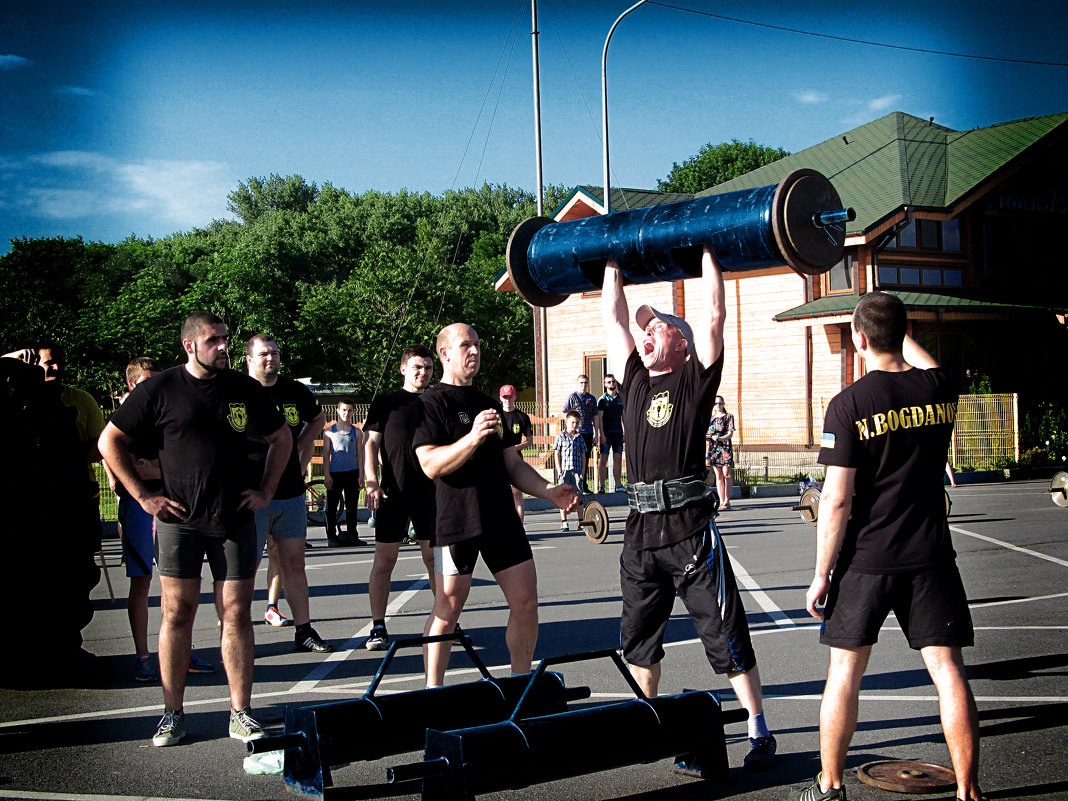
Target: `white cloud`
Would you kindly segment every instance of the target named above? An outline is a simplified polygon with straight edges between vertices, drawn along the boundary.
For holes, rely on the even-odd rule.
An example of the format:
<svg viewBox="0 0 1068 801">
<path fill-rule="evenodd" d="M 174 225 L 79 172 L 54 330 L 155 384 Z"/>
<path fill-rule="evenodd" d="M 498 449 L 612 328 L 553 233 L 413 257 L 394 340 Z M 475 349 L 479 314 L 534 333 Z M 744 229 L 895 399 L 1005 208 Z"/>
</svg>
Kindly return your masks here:
<svg viewBox="0 0 1068 801">
<path fill-rule="evenodd" d="M 53 90 L 55 94 L 78 97 L 93 97 L 99 93 L 94 90 L 85 87 L 66 85 L 58 86 Z"/>
<path fill-rule="evenodd" d="M 99 153 L 83 151 L 56 151 L 34 155 L 19 161 L 0 159 L 0 163 L 14 180 L 5 182 L 0 188 L 0 207 L 17 205 L 30 215 L 55 220 L 85 219 L 107 215 L 112 218 L 130 218 L 130 228 L 143 228 L 146 220 L 154 230 L 164 229 L 170 232 L 209 224 L 213 219 L 227 217 L 226 195 L 238 182 L 224 164 L 215 161 L 145 159 L 138 161 L 124 161 Z"/>
<path fill-rule="evenodd" d="M 30 65 L 32 61 L 23 57 L 11 54 L 0 54 L 0 70 L 15 69 Z"/>
<path fill-rule="evenodd" d="M 828 94 L 814 90 L 803 90 L 793 93 L 794 99 L 801 103 L 810 104 L 816 104 L 826 102 L 829 98 Z"/>
<path fill-rule="evenodd" d="M 898 103 L 901 99 L 903 95 L 897 94 L 892 95 L 887 95 L 868 101 L 867 105 L 869 109 L 874 112 L 883 111 Z"/>
</svg>

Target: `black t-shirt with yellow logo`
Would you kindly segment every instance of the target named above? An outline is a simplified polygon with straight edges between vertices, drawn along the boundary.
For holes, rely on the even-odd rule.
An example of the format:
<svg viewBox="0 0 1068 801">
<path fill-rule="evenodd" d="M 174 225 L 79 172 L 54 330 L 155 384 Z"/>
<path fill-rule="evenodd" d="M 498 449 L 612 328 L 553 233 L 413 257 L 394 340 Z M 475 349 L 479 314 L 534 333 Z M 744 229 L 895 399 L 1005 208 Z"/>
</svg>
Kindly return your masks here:
<svg viewBox="0 0 1068 801">
<path fill-rule="evenodd" d="M 238 509 L 242 493 L 250 487 L 247 468 L 248 440 L 251 430 L 270 436 L 286 423 L 266 390 L 252 378 L 232 370 L 226 370 L 209 379 L 196 379 L 181 365 L 142 381 L 109 420 L 137 443 L 141 440 L 158 444 L 164 494 L 182 505 L 188 512 L 186 523 L 207 535 L 221 536 L 252 521 L 253 514 L 246 509 Z"/>
<path fill-rule="evenodd" d="M 818 461 L 822 464 L 856 469 L 854 497 L 847 529 L 836 567 L 865 573 L 890 574 L 934 567 L 954 556 L 946 525 L 943 478 L 950 438 L 956 416 L 957 392 L 942 369 L 912 369 L 901 372 L 872 371 L 842 391 L 828 403 Z"/>
<path fill-rule="evenodd" d="M 463 465 L 453 472 L 434 480 L 437 515 L 434 546 L 446 546 L 484 534 L 503 535 L 509 530 L 524 531 L 514 504 L 503 455 L 505 448 L 515 445 L 511 433 L 506 436 L 502 424 L 494 435 L 488 436 Z M 413 408 L 413 446 L 416 450 L 422 445 L 451 445 L 471 431 L 474 418 L 482 411 L 492 408 L 503 418 L 503 409 L 498 401 L 472 387 L 438 383 L 422 393 Z"/>
<path fill-rule="evenodd" d="M 279 482 L 274 498 L 280 500 L 292 499 L 305 493 L 305 485 L 297 450 L 297 440 L 305 425 L 319 415 L 320 407 L 312 392 L 304 385 L 291 378 L 279 376 L 274 384 L 264 387 L 285 419 L 293 439 L 291 454 Z M 250 438 L 249 454 L 251 470 L 250 486 L 258 486 L 262 479 L 268 448 L 267 442 L 254 433 Z"/>
<path fill-rule="evenodd" d="M 723 354 L 707 369 L 692 356 L 680 369 L 664 375 L 650 376 L 635 348 L 628 359 L 625 370 L 626 381 L 622 388 L 628 480 L 639 482 L 650 482 L 705 475 L 705 435 L 722 374 Z M 673 544 L 700 532 L 707 524 L 711 510 L 709 503 L 699 503 L 666 513 L 629 511 L 624 542 L 626 547 L 640 550 Z"/>
</svg>

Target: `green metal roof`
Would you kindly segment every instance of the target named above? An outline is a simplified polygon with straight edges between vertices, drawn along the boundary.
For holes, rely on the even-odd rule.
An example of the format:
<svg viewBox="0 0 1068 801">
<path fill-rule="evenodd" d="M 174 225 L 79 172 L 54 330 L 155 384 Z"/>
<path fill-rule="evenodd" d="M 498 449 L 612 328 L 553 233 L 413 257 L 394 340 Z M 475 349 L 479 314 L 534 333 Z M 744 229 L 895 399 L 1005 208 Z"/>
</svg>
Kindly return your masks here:
<svg viewBox="0 0 1068 801">
<path fill-rule="evenodd" d="M 847 226 L 850 235 L 868 231 L 905 206 L 952 212 L 953 206 L 1031 147 L 1057 130 L 1068 135 L 1068 112 L 996 124 L 987 128 L 961 132 L 897 111 L 790 156 L 696 194 L 701 196 L 774 184 L 797 168 L 811 168 L 829 177 L 845 205 L 855 208 L 858 218 Z"/>
<path fill-rule="evenodd" d="M 634 208 L 645 207 L 691 199 L 694 195 L 690 193 L 670 193 L 636 189 L 622 188 L 611 188 L 611 202 L 613 211 L 622 211 Z M 576 187 L 554 211 L 548 216 L 555 217 L 571 200 L 577 193 L 582 193 L 599 205 L 603 205 L 603 187 L 581 185 Z"/>
<path fill-rule="evenodd" d="M 947 310 L 1005 314 L 1010 313 L 1027 313 L 1038 311 L 1063 314 L 1066 310 L 1040 306 L 991 302 L 942 294 L 907 291 L 895 291 L 891 292 L 902 300 L 907 309 L 920 310 Z M 826 296 L 775 315 L 773 319 L 779 322 L 842 315 L 852 313 L 860 296 L 849 293 Z"/>
</svg>

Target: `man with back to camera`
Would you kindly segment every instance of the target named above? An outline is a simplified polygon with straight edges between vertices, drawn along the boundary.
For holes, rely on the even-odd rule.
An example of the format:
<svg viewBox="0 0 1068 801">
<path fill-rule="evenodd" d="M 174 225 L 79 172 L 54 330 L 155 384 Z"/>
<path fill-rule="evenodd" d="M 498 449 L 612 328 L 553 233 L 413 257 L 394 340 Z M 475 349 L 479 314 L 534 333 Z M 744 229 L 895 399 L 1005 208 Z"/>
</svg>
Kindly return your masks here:
<svg viewBox="0 0 1068 801">
<path fill-rule="evenodd" d="M 957 391 L 935 360 L 908 335 L 907 311 L 898 296 L 873 291 L 859 298 L 851 321 L 851 339 L 868 372 L 832 399 L 826 413 L 818 462 L 827 466 L 818 519 L 815 575 L 805 598 L 809 614 L 822 621 L 820 642 L 830 646 L 828 674 L 820 712 L 821 771 L 810 786 L 789 796 L 806 801 L 847 798 L 843 783 L 844 762 L 857 722 L 859 686 L 881 627 L 891 607 L 912 649 L 919 650 L 939 696 L 941 720 L 957 781 L 957 798 L 972 801 L 982 798 L 978 783 L 979 733 L 977 711 L 961 655 L 961 647 L 973 645 L 973 631 L 967 599 L 957 566 L 945 514 L 943 476 L 957 405 Z"/>
<path fill-rule="evenodd" d="M 409 525 L 413 528 L 428 575 L 431 592 L 435 590 L 434 562 L 431 541 L 434 528 L 434 486 L 422 471 L 412 448 L 408 424 L 412 406 L 428 386 L 433 375 L 433 353 L 422 345 L 412 345 L 403 350 L 399 369 L 404 381 L 401 389 L 373 399 L 365 424 L 365 488 L 367 508 L 376 513 L 375 554 L 371 569 L 368 592 L 372 618 L 372 630 L 364 646 L 369 650 L 386 650 L 389 646 L 389 635 L 385 620 L 392 574 L 398 559 L 401 545 L 408 537 Z M 381 482 L 377 477 L 381 463 Z"/>
<path fill-rule="evenodd" d="M 768 768 L 774 760 L 776 744 L 764 721 L 761 683 L 745 615 L 728 555 L 713 519 L 715 513 L 714 492 L 704 482 L 705 431 L 723 369 L 723 332 L 726 314 L 721 266 L 706 245 L 703 254 L 700 284 L 708 320 L 695 334 L 684 319 L 643 306 L 636 311 L 635 322 L 644 333 L 637 348 L 630 329 L 628 305 L 615 260 L 607 261 L 602 292 L 602 311 L 610 362 L 620 373 L 623 389 L 625 437 L 628 455 L 628 500 L 630 507 L 620 562 L 622 594 L 621 647 L 634 677 L 649 698 L 657 695 L 664 652 L 662 642 L 677 592 L 687 607 L 714 672 L 725 673 L 741 705 L 748 711 L 749 748 L 744 765 L 750 769 Z M 702 776 L 701 766 L 690 755 L 676 761 L 675 771 L 692 776 Z M 663 481 L 663 493 L 653 490 L 656 481 Z"/>
<path fill-rule="evenodd" d="M 437 508 L 434 541 L 436 588 L 434 608 L 423 632 L 428 636 L 452 633 L 471 589 L 473 569 L 480 554 L 501 588 L 509 608 L 506 639 L 513 674 L 529 673 L 537 638 L 538 620 L 537 578 L 532 552 L 513 504 L 511 486 L 568 510 L 577 502 L 573 488 L 549 484 L 521 458 L 504 431 L 499 403 L 472 387 L 480 366 L 480 342 L 476 330 L 464 323 L 455 323 L 440 331 L 435 345 L 443 370 L 442 380 L 420 397 L 413 420 L 413 446 L 424 473 L 434 481 Z M 428 688 L 442 685 L 448 661 L 450 642 L 429 644 L 426 650 Z"/>
<path fill-rule="evenodd" d="M 514 448 L 522 456 L 523 451 L 533 445 L 533 430 L 530 418 L 526 413 L 516 408 L 515 403 L 517 395 L 515 387 L 509 384 L 501 387 L 499 391 L 499 396 L 503 412 L 502 417 L 506 433 L 510 433 L 515 441 Z M 521 524 L 525 516 L 523 493 L 516 488 L 512 487 L 513 498 Z"/>
<path fill-rule="evenodd" d="M 248 374 L 265 388 L 284 417 L 292 438 L 291 451 L 274 496 L 266 507 L 255 512 L 259 554 L 266 542 L 268 549 L 268 605 L 264 617 L 266 624 L 278 626 L 289 622 L 276 607 L 283 586 L 293 615 L 294 633 L 294 651 L 331 652 L 335 649 L 322 639 L 310 623 L 310 602 L 305 560 L 305 543 L 307 535 L 307 513 L 304 474 L 325 421 L 325 415 L 309 389 L 294 379 L 279 375 L 280 353 L 276 340 L 264 334 L 256 334 L 247 341 L 245 351 Z M 269 445 L 264 439 L 250 436 L 251 485 L 260 482 Z"/>
<path fill-rule="evenodd" d="M 191 645 L 193 623 L 200 596 L 202 564 L 206 555 L 216 584 L 215 598 L 222 628 L 221 650 L 229 688 L 231 710 L 228 736 L 246 742 L 265 733 L 250 711 L 254 650 L 251 603 L 258 558 L 254 512 L 268 505 L 291 453 L 292 439 L 288 426 L 264 388 L 250 377 L 229 369 L 226 325 L 216 315 L 201 311 L 186 318 L 180 336 L 188 361 L 141 382 L 113 414 L 100 437 L 100 451 L 124 486 L 145 511 L 157 517 L 156 565 L 160 579 L 163 618 L 159 635 L 159 662 L 166 709 L 151 743 L 156 746 L 177 745 L 184 735 L 183 699 Z M 153 492 L 139 479 L 128 449 L 133 441 L 148 438 L 158 441 L 162 491 Z M 257 488 L 247 486 L 248 432 L 258 432 L 269 444 L 262 481 Z"/>
<path fill-rule="evenodd" d="M 609 372 L 604 379 L 605 391 L 597 401 L 596 434 L 600 446 L 598 476 L 601 484 L 597 490 L 601 493 L 607 492 L 607 470 L 610 450 L 613 455 L 613 469 L 615 492 L 626 492 L 622 482 L 622 456 L 624 440 L 623 415 L 623 402 L 615 376 Z"/>
</svg>

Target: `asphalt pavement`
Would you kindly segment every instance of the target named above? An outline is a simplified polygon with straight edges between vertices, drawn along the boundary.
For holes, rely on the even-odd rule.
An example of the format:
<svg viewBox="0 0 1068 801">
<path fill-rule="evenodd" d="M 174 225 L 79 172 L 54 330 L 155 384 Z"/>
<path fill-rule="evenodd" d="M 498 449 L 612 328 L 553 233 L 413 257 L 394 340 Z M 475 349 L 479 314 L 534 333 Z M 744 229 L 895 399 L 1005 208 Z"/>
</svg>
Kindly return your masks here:
<svg viewBox="0 0 1068 801">
<path fill-rule="evenodd" d="M 163 709 L 159 683 L 136 683 L 125 602 L 127 584 L 116 540 L 104 544 L 117 601 L 111 601 L 104 579 L 93 592 L 96 614 L 83 633 L 96 665 L 71 677 L 67 687 L 47 690 L 0 690 L 0 799 L 290 799 L 279 776 L 245 774 L 243 744 L 227 738 L 228 704 L 224 674 L 190 676 L 186 697 L 186 739 L 176 748 L 152 748 L 149 743 Z M 961 486 L 953 490 L 950 522 L 976 629 L 976 645 L 964 652 L 982 723 L 981 783 L 989 799 L 1068 799 L 1068 522 L 1068 511 L 1051 503 L 1044 481 Z M 779 757 L 772 771 L 751 774 L 740 767 L 747 747 L 744 722 L 727 726 L 730 780 L 720 784 L 676 776 L 666 759 L 478 796 L 489 800 L 573 799 L 577 801 L 721 799 L 784 800 L 790 788 L 809 782 L 818 769 L 818 711 L 828 655 L 803 604 L 813 565 L 815 531 L 789 509 L 794 497 L 739 499 L 717 520 L 741 584 L 763 681 L 767 719 L 778 739 Z M 293 630 L 257 624 L 253 714 L 280 734 L 286 708 L 359 698 L 380 665 L 382 655 L 362 648 L 370 627 L 367 593 L 371 548 L 327 548 L 322 527 L 311 529 L 308 569 L 314 625 L 339 650 L 327 656 L 293 652 Z M 536 659 L 617 647 L 620 605 L 618 570 L 623 507 L 608 505 L 612 529 L 606 543 L 594 546 L 581 532 L 560 533 L 556 511 L 528 511 L 527 528 L 538 568 L 541 624 Z M 935 693 L 918 654 L 909 650 L 892 616 L 876 645 L 861 691 L 860 721 L 847 764 L 849 798 L 858 801 L 907 798 L 952 799 L 952 791 L 911 797 L 858 782 L 855 769 L 872 761 L 914 759 L 948 766 Z M 738 707 L 724 678 L 712 675 L 680 602 L 667 629 L 662 694 L 707 688 L 721 693 L 725 710 Z M 494 676 L 507 676 L 506 605 L 491 576 L 480 566 L 461 623 Z M 394 637 L 420 634 L 432 602 L 417 549 L 405 545 L 395 573 L 388 625 Z M 385 784 L 385 768 L 421 758 L 417 752 L 335 766 L 329 799 L 419 798 L 419 784 Z M 605 704 L 633 696 L 610 659 L 560 665 L 568 687 L 590 687 L 592 698 L 578 705 Z M 398 653 L 382 682 L 380 694 L 422 688 L 422 655 L 412 648 Z M 19 637 L 18 599 L 8 598 L 6 608 L 12 622 L 5 659 L 48 660 L 47 636 Z M 206 581 L 193 639 L 200 657 L 220 663 L 217 622 Z M 604 735 L 584 735 L 568 747 L 583 750 L 593 768 L 619 730 L 606 725 Z M 455 650 L 446 683 L 461 684 L 478 678 L 466 655 Z M 160 619 L 157 582 L 150 597 L 150 640 L 154 651 Z M 253 619 L 263 621 L 265 566 L 258 579 Z M 623 734 L 639 742 L 655 736 L 636 725 Z M 374 532 L 362 523 L 359 534 L 369 540 Z"/>
</svg>

